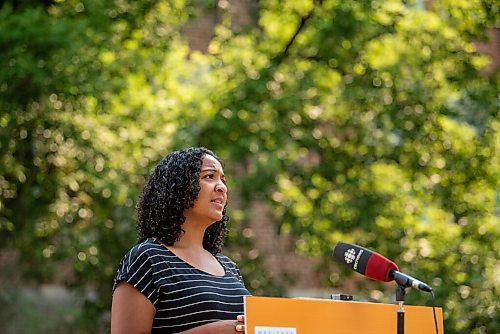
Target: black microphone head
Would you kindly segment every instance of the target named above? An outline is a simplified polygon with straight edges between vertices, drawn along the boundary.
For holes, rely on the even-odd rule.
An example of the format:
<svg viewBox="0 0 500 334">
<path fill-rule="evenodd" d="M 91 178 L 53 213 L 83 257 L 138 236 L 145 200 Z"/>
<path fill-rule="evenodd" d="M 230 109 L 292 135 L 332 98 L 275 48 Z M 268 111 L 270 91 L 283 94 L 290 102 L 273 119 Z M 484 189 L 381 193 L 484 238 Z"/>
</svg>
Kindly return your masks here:
<svg viewBox="0 0 500 334">
<path fill-rule="evenodd" d="M 333 253 L 334 259 L 350 268 L 350 269 L 359 273 L 365 275 L 367 265 L 369 260 L 373 253 L 369 250 L 360 246 L 355 245 L 342 242 L 339 242 L 335 247 Z"/>
</svg>

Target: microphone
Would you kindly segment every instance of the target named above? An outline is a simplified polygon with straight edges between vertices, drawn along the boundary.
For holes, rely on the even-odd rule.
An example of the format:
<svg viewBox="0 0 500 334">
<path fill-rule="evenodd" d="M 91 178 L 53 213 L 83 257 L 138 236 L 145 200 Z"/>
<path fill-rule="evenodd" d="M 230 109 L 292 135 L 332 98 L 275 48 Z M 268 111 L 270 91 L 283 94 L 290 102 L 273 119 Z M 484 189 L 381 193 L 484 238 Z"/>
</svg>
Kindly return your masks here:
<svg viewBox="0 0 500 334">
<path fill-rule="evenodd" d="M 432 292 L 432 288 L 428 285 L 427 284 L 399 271 L 392 271 L 391 273 L 391 277 L 400 285 L 407 287 L 412 287 L 427 292 Z"/>
<path fill-rule="evenodd" d="M 399 267 L 393 262 L 379 254 L 357 245 L 340 242 L 335 246 L 333 253 L 334 259 L 350 268 L 350 269 L 370 278 L 379 281 L 389 282 L 393 280 L 400 285 L 407 287 L 413 287 L 427 292 L 431 292 L 432 288 L 426 284 L 406 274 L 399 272 Z"/>
</svg>

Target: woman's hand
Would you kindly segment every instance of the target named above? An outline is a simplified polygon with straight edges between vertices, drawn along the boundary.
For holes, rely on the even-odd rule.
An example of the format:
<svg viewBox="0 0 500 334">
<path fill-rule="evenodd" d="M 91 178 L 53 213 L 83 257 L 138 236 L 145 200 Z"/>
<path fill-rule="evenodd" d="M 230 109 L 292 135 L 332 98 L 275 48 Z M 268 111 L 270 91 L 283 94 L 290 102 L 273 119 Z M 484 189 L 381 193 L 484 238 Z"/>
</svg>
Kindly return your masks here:
<svg viewBox="0 0 500 334">
<path fill-rule="evenodd" d="M 245 333 L 245 320 L 244 315 L 238 315 L 236 320 L 224 320 L 218 321 L 197 327 L 191 329 L 177 334 L 226 334 Z"/>
<path fill-rule="evenodd" d="M 244 315 L 238 315 L 237 318 L 237 322 L 235 326 L 235 330 L 238 332 L 245 333 L 245 319 Z"/>
</svg>

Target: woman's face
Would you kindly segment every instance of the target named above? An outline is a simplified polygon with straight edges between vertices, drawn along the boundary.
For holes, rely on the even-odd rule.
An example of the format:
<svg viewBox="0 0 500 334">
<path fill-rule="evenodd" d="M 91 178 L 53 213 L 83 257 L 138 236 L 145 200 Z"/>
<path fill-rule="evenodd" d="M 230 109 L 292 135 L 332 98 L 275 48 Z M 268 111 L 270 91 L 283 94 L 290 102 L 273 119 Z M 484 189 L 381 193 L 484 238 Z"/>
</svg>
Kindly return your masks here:
<svg viewBox="0 0 500 334">
<path fill-rule="evenodd" d="M 224 173 L 221 165 L 217 159 L 210 155 L 205 155 L 202 160 L 202 163 L 200 171 L 199 182 L 200 191 L 193 207 L 183 211 L 186 218 L 186 222 L 190 220 L 200 220 L 205 221 L 211 224 L 222 219 L 223 213 L 222 213 L 227 201 L 227 188 Z"/>
</svg>

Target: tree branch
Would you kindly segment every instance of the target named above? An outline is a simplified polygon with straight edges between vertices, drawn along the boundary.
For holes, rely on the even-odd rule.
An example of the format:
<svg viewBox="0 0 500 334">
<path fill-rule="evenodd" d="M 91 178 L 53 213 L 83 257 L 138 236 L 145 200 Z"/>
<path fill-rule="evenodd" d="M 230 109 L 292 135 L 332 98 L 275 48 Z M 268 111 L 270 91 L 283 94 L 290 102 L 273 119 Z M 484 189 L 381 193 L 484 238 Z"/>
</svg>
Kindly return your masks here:
<svg viewBox="0 0 500 334">
<path fill-rule="evenodd" d="M 299 34 L 305 26 L 308 20 L 313 16 L 315 9 L 316 3 L 309 13 L 305 16 L 301 17 L 300 23 L 296 30 L 294 34 L 285 47 L 285 48 L 281 54 L 275 58 L 280 60 L 288 56 L 289 51 L 296 39 Z M 323 0 L 319 0 L 316 4 L 322 4 Z"/>
</svg>

